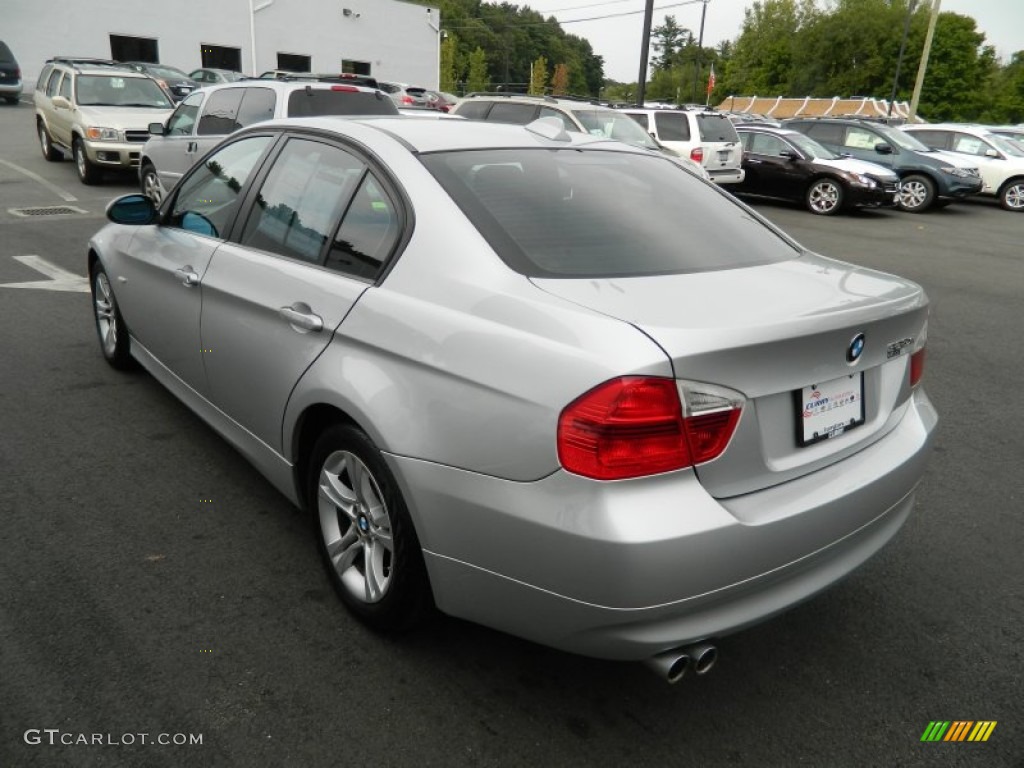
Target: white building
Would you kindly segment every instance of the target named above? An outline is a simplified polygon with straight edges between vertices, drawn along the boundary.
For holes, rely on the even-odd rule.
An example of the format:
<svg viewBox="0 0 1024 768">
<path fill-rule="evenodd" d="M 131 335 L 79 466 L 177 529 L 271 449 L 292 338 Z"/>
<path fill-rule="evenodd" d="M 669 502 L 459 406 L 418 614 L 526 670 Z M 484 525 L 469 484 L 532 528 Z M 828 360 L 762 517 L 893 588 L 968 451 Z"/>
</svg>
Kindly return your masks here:
<svg viewBox="0 0 1024 768">
<path fill-rule="evenodd" d="M 336 73 L 346 71 L 437 89 L 440 38 L 439 10 L 399 0 L 180 0 L 140 3 L 136 0 L 49 0 L 0 0 L 0 37 L 9 45 L 21 67 L 27 92 L 31 89 L 46 59 L 59 55 L 159 62 L 188 71 L 203 67 L 231 69 L 255 75 L 273 69 Z"/>
</svg>

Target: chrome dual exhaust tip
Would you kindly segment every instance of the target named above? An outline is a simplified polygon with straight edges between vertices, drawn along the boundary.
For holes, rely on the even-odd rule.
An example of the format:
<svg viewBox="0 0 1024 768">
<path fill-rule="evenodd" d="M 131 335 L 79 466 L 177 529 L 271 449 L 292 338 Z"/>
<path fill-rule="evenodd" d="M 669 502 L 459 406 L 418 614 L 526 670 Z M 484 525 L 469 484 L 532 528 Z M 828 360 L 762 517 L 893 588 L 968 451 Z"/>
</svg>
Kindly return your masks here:
<svg viewBox="0 0 1024 768">
<path fill-rule="evenodd" d="M 716 646 L 707 641 L 660 653 L 643 662 L 656 674 L 672 685 L 682 680 L 690 669 L 698 676 L 708 673 L 716 664 L 718 654 Z"/>
</svg>

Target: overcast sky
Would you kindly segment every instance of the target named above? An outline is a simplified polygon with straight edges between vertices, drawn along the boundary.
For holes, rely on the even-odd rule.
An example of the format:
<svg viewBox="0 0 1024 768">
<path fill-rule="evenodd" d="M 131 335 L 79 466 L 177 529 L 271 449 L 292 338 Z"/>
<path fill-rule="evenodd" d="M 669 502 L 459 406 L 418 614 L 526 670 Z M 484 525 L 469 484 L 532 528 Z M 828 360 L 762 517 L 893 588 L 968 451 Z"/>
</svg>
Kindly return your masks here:
<svg viewBox="0 0 1024 768">
<path fill-rule="evenodd" d="M 511 0 L 548 16 L 555 15 L 566 32 L 588 39 L 596 54 L 604 57 L 604 69 L 606 77 L 625 82 L 636 82 L 638 73 L 645 0 L 517 0 Z M 1024 49 L 1024 0 L 941 0 L 941 9 L 974 17 L 987 42 L 995 46 L 1000 57 L 1008 58 L 1013 52 Z M 707 48 L 727 39 L 734 40 L 741 30 L 745 8 L 752 4 L 752 0 L 708 0 L 703 40 Z M 674 15 L 679 26 L 690 29 L 698 36 L 701 20 L 701 0 L 656 0 L 652 28 L 660 25 L 667 14 Z M 575 20 L 604 16 L 609 18 L 578 23 L 566 23 Z"/>
</svg>

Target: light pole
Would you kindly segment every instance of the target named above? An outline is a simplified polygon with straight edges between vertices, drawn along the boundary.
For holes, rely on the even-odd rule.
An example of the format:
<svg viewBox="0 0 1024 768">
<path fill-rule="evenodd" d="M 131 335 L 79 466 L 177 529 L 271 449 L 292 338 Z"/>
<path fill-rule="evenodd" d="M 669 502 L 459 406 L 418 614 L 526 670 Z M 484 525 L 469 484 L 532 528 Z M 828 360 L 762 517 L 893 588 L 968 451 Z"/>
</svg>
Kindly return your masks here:
<svg viewBox="0 0 1024 768">
<path fill-rule="evenodd" d="M 696 59 L 693 89 L 693 101 L 697 103 L 698 87 L 700 73 L 703 38 L 707 6 L 710 0 L 702 0 L 702 8 L 701 21 L 699 33 L 698 48 Z"/>
<path fill-rule="evenodd" d="M 654 0 L 646 0 L 644 18 L 640 67 L 638 78 L 638 87 L 636 97 L 636 105 L 642 107 L 644 102 L 646 89 L 646 80 L 649 48 L 650 44 L 650 35 Z"/>
<path fill-rule="evenodd" d="M 916 0 L 910 0 L 909 3 L 899 50 L 892 91 L 888 106 L 887 118 L 892 116 L 893 106 L 897 93 L 900 71 L 908 37 L 911 20 L 916 4 Z"/>
</svg>

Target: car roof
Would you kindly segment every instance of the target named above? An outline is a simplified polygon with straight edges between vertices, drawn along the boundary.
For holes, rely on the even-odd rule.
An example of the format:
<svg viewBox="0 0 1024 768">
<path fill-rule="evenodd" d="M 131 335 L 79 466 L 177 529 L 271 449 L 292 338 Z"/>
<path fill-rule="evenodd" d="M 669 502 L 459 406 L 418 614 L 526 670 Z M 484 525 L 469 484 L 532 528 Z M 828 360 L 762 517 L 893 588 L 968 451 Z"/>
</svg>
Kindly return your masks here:
<svg viewBox="0 0 1024 768">
<path fill-rule="evenodd" d="M 790 128 L 778 127 L 772 125 L 751 123 L 741 124 L 734 125 L 736 132 L 761 132 L 770 133 L 783 136 L 793 136 L 806 137 L 800 132 Z"/>
<path fill-rule="evenodd" d="M 478 101 L 491 101 L 497 103 L 525 103 L 560 107 L 568 111 L 585 111 L 597 110 L 619 112 L 598 101 L 581 98 L 568 98 L 564 97 L 494 92 L 469 93 L 460 100 L 460 104 Z"/>
<path fill-rule="evenodd" d="M 199 89 L 207 93 L 211 93 L 215 91 L 242 88 L 268 88 L 287 93 L 306 89 L 317 90 L 328 90 L 341 89 L 367 93 L 378 93 L 380 89 L 348 83 L 326 82 L 311 80 L 282 80 L 253 78 L 225 83 L 211 84 Z M 381 97 L 388 98 L 383 93 Z"/>
<path fill-rule="evenodd" d="M 433 116 L 381 116 L 343 117 L 333 116 L 280 119 L 261 123 L 259 127 L 300 127 L 342 134 L 358 139 L 362 136 L 368 138 L 374 134 L 387 136 L 402 143 L 411 151 L 424 153 L 429 152 L 489 149 L 574 147 L 603 146 L 612 149 L 639 154 L 653 154 L 646 150 L 623 143 L 587 134 L 564 131 L 559 139 L 549 139 L 531 131 L 526 126 L 486 121 L 462 120 L 440 120 Z"/>
</svg>

